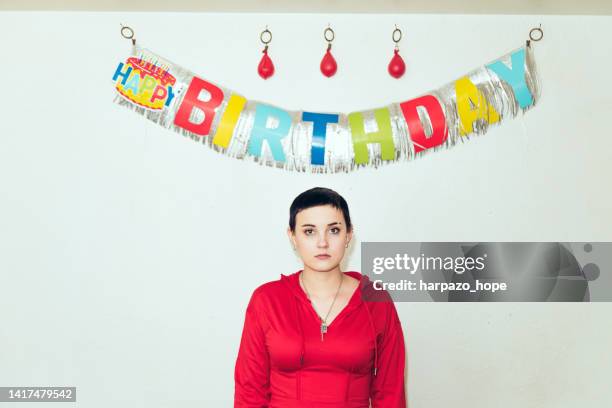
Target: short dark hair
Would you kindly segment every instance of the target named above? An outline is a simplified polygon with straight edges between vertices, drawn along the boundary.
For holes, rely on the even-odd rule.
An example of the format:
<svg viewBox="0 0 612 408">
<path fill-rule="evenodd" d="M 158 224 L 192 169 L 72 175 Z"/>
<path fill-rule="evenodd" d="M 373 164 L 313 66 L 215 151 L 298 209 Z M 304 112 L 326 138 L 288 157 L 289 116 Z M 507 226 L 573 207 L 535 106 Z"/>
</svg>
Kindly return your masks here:
<svg viewBox="0 0 612 408">
<path fill-rule="evenodd" d="M 320 187 L 315 187 L 303 192 L 295 198 L 290 207 L 289 228 L 290 226 L 291 231 L 295 231 L 296 217 L 300 211 L 316 206 L 326 205 L 330 205 L 342 212 L 346 223 L 347 231 L 352 231 L 352 225 L 348 205 L 345 199 L 335 191 L 328 188 Z"/>
</svg>

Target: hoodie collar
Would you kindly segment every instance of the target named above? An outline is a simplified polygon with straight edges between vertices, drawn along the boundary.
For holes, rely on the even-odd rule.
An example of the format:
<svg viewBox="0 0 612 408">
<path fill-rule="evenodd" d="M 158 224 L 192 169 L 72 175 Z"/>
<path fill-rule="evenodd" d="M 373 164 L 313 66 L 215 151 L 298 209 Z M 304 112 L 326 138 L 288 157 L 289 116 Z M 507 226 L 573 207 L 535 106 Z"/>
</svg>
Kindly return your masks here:
<svg viewBox="0 0 612 408">
<path fill-rule="evenodd" d="M 289 275 L 281 274 L 281 280 L 299 301 L 309 304 L 310 301 L 299 283 L 300 274 L 303 272 L 303 268 Z M 359 286 L 347 304 L 347 308 L 359 305 L 362 301 L 362 297 L 359 292 L 368 286 L 369 279 L 367 275 L 363 275 L 356 271 L 345 271 L 344 274 L 352 277 L 360 281 Z"/>
</svg>

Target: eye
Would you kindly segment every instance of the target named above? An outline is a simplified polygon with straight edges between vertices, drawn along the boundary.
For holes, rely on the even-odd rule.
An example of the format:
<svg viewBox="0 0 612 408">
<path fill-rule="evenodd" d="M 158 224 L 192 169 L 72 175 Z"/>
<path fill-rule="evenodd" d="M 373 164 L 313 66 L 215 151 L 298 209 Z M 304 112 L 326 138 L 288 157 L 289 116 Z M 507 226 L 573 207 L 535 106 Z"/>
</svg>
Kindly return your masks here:
<svg viewBox="0 0 612 408">
<path fill-rule="evenodd" d="M 312 229 L 306 229 L 303 231 L 305 235 L 310 235 L 312 234 L 314 230 Z"/>
<path fill-rule="evenodd" d="M 331 230 L 333 234 L 338 234 L 340 232 L 340 228 L 336 227 L 333 227 Z"/>
</svg>

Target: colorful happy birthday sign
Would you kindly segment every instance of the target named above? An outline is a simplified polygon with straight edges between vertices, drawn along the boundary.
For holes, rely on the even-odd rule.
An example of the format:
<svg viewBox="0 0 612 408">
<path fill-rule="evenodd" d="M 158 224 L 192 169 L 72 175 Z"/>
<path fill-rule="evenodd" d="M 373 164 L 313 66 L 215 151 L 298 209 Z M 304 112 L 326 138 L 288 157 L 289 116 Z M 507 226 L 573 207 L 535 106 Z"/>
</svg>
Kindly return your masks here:
<svg viewBox="0 0 612 408">
<path fill-rule="evenodd" d="M 346 114 L 303 111 L 289 111 L 263 102 L 247 100 L 243 96 L 205 80 L 149 51 L 134 44 L 130 58 L 118 64 L 112 76 L 116 92 L 115 102 L 134 110 L 160 125 L 202 142 L 217 151 L 232 157 L 297 171 L 325 172 L 348 171 L 361 166 L 374 166 L 403 159 L 410 160 L 426 152 L 450 147 L 474 134 L 484 134 L 490 125 L 501 123 L 507 117 L 512 117 L 533 107 L 540 96 L 532 48 L 523 46 L 471 72 L 440 88 L 413 99 L 370 110 L 359 111 Z"/>
</svg>

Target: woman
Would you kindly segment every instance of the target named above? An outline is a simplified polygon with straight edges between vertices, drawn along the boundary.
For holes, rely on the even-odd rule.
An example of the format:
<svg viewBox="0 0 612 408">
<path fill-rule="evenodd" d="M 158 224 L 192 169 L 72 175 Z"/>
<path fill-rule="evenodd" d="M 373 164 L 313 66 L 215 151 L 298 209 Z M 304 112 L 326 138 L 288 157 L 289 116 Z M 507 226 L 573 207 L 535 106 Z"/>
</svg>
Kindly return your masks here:
<svg viewBox="0 0 612 408">
<path fill-rule="evenodd" d="M 313 188 L 296 197 L 290 208 L 288 236 L 304 265 L 301 270 L 255 288 L 248 305 L 234 374 L 235 384 L 234 408 L 369 408 L 399 408 L 406 408 L 406 401 L 404 388 L 405 352 L 403 332 L 394 304 L 387 293 L 374 290 L 367 276 L 353 271 L 341 272 L 340 263 L 352 237 L 353 229 L 346 201 L 334 191 L 326 188 Z"/>
</svg>

